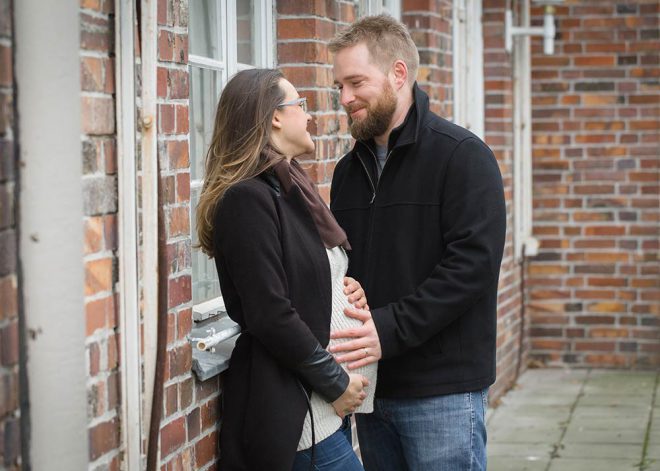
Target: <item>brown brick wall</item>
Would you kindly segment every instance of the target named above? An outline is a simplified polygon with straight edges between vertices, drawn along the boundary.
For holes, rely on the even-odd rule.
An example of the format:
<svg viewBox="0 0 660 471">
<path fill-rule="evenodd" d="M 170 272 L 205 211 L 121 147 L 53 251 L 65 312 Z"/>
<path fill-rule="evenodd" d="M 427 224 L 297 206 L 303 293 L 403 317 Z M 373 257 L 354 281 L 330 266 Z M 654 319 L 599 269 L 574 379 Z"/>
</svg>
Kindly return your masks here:
<svg viewBox="0 0 660 471">
<path fill-rule="evenodd" d="M 342 110 L 338 91 L 333 88 L 333 76 L 327 44 L 333 37 L 337 31 L 354 21 L 358 14 L 357 5 L 352 1 L 328 0 L 312 0 L 305 2 L 290 0 L 280 0 L 276 2 L 277 14 L 277 52 L 276 65 L 299 91 L 301 95 L 307 97 L 310 111 L 313 118 L 308 128 L 316 144 L 315 158 L 303 162 L 303 165 L 317 184 L 323 197 L 329 202 L 330 183 L 336 161 L 352 147 L 352 139 L 348 130 L 347 116 Z"/>
<path fill-rule="evenodd" d="M 452 0 L 402 0 L 402 21 L 409 29 L 412 38 L 418 48 L 420 59 L 420 66 L 417 79 L 420 86 L 429 96 L 432 111 L 444 117 L 450 118 L 453 114 L 452 104 L 453 100 L 452 33 Z"/>
<path fill-rule="evenodd" d="M 120 469 L 120 399 L 118 323 L 117 262 L 117 165 L 115 121 L 114 18 L 112 0 L 80 0 L 80 64 L 83 191 L 83 220 L 84 242 L 86 345 L 88 374 L 87 384 L 89 431 L 89 469 Z"/>
<path fill-rule="evenodd" d="M 529 310 L 532 317 L 531 339 L 533 356 L 550 364 L 608 367 L 657 367 L 660 363 L 660 287 L 658 273 L 658 220 L 659 216 L 658 181 L 658 119 L 660 98 L 658 83 L 658 2 L 653 0 L 622 1 L 604 0 L 598 2 L 575 0 L 557 9 L 556 55 L 548 57 L 542 54 L 540 40 L 533 40 L 533 115 L 534 233 L 541 243 L 541 252 L 529 265 Z M 537 8 L 532 10 L 536 23 L 540 25 L 542 11 Z"/>
<path fill-rule="evenodd" d="M 496 399 L 512 386 L 516 379 L 518 371 L 526 368 L 528 346 L 526 340 L 527 323 L 523 321 L 523 309 L 522 280 L 520 263 L 514 259 L 513 246 L 513 122 L 513 89 L 511 57 L 504 51 L 504 15 L 508 2 L 504 0 L 483 0 L 482 8 L 483 14 L 484 69 L 485 141 L 492 149 L 499 163 L 504 185 L 507 213 L 507 224 L 506 241 L 499 282 L 497 332 L 497 380 L 491 389 L 490 398 Z"/>
<path fill-rule="evenodd" d="M 192 348 L 187 338 L 192 326 L 190 194 L 189 122 L 188 25 L 188 2 L 184 0 L 159 0 L 158 5 L 158 66 L 157 77 L 158 129 L 158 152 L 161 169 L 161 184 L 164 192 L 169 274 L 168 287 L 168 329 L 163 410 L 160 434 L 161 466 L 162 471 L 189 469 L 212 469 L 217 458 L 220 383 L 218 376 L 201 384 L 192 373 Z"/>
<path fill-rule="evenodd" d="M 19 388 L 19 341 L 17 271 L 17 223 L 15 218 L 16 186 L 14 139 L 16 130 L 14 120 L 14 88 L 12 58 L 13 47 L 12 36 L 12 0 L 0 0 L 0 469 L 19 470 L 21 463 Z"/>
</svg>

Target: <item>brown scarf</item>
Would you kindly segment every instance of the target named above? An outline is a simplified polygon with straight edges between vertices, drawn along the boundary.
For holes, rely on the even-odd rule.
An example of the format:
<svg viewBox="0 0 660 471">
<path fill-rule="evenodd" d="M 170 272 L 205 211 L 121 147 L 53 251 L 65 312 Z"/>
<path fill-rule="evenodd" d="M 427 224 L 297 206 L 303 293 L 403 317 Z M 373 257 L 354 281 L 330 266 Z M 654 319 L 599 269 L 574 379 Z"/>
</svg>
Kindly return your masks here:
<svg viewBox="0 0 660 471">
<path fill-rule="evenodd" d="M 351 249 L 345 231 L 341 228 L 318 192 L 313 182 L 297 161 L 293 158 L 289 164 L 285 157 L 270 146 L 266 146 L 261 154 L 268 160 L 278 162 L 272 167 L 284 190 L 288 193 L 294 185 L 298 187 L 314 221 L 325 247 L 329 249 L 340 246 L 347 250 Z"/>
</svg>

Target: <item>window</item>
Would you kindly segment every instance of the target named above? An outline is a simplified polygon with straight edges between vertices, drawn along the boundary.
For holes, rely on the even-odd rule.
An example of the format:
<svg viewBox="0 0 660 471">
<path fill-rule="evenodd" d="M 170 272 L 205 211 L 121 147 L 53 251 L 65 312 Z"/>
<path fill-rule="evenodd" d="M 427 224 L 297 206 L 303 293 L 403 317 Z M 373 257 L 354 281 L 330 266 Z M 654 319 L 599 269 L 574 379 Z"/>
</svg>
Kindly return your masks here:
<svg viewBox="0 0 660 471">
<path fill-rule="evenodd" d="M 360 0 L 359 10 L 360 16 L 377 15 L 377 14 L 386 13 L 397 19 L 401 20 L 401 0 Z"/>
<path fill-rule="evenodd" d="M 190 49 L 189 60 L 190 76 L 191 222 L 193 244 L 197 244 L 195 210 L 203 183 L 205 157 L 212 133 L 216 106 L 223 87 L 231 76 L 241 70 L 254 67 L 273 67 L 275 44 L 273 22 L 273 0 L 196 0 L 190 2 L 190 18 L 189 33 Z M 202 320 L 224 310 L 214 262 L 206 257 L 200 250 L 192 249 L 192 285 L 195 320 Z"/>
<path fill-rule="evenodd" d="M 453 7 L 453 58 L 454 78 L 454 122 L 468 129 L 478 136 L 484 139 L 484 90 L 482 22 L 481 0 L 455 0 Z"/>
</svg>

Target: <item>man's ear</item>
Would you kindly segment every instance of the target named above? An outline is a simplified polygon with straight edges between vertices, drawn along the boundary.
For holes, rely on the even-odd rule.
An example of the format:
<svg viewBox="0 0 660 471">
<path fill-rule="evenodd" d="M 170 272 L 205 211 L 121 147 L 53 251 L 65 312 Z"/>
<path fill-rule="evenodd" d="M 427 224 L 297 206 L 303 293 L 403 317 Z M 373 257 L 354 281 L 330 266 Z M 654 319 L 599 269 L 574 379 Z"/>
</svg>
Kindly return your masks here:
<svg viewBox="0 0 660 471">
<path fill-rule="evenodd" d="M 394 77 L 395 88 L 398 90 L 407 83 L 408 75 L 408 69 L 406 63 L 402 60 L 398 60 L 394 62 L 392 69 L 392 73 Z"/>
<path fill-rule="evenodd" d="M 276 109 L 273 115 L 272 122 L 272 127 L 276 129 L 280 129 L 284 126 L 280 118 L 280 115 L 279 110 Z"/>
</svg>

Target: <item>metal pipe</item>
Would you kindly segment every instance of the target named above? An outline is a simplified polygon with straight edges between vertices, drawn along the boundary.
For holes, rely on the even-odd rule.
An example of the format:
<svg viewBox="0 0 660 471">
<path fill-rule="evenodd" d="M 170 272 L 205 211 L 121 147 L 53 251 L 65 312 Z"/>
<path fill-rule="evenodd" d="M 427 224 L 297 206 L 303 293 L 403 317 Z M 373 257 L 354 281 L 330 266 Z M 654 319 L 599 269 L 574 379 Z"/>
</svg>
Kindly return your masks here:
<svg viewBox="0 0 660 471">
<path fill-rule="evenodd" d="M 119 191 L 119 262 L 120 322 L 121 334 L 120 338 L 122 418 L 121 423 L 122 447 L 124 451 L 124 469 L 135 470 L 141 469 L 141 443 L 142 439 L 141 414 L 141 392 L 140 339 L 137 260 L 138 256 L 136 163 L 135 155 L 136 145 L 136 114 L 134 37 L 135 15 L 135 0 L 115 0 L 116 62 L 116 81 L 117 87 L 116 112 Z"/>
<path fill-rule="evenodd" d="M 158 198 L 157 188 L 158 182 L 157 156 L 157 0 L 141 0 L 141 32 L 142 102 L 141 150 L 142 174 L 142 259 L 141 276 L 143 297 L 142 308 L 144 347 L 144 386 L 143 411 L 146 446 L 148 450 L 148 430 L 151 417 L 156 360 L 158 307 L 157 303 L 158 291 Z"/>
<path fill-rule="evenodd" d="M 239 334 L 241 330 L 240 326 L 236 325 L 228 328 L 204 338 L 192 339 L 196 344 L 197 349 L 203 351 L 208 350 L 218 344 Z"/>
</svg>

